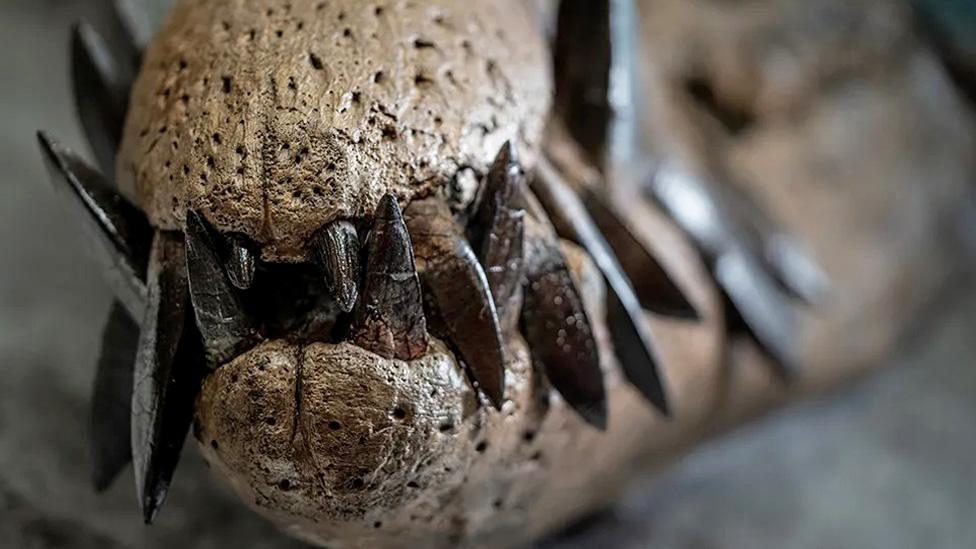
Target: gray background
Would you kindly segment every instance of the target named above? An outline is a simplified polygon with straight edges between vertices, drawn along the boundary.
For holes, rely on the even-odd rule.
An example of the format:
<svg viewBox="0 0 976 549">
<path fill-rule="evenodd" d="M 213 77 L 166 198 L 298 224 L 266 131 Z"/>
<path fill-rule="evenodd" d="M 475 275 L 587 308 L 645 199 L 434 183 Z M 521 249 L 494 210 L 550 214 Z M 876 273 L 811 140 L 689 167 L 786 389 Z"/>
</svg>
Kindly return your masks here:
<svg viewBox="0 0 976 549">
<path fill-rule="evenodd" d="M 664 477 L 638 487 L 614 509 L 547 543 L 554 547 L 645 547 L 742 548 L 765 547 L 976 547 L 976 299 L 971 276 L 946 289 L 919 330 L 906 339 L 889 368 L 835 395 L 800 404 L 700 448 Z M 0 217 L 0 252 L 5 261 L 0 277 L 0 547 L 289 547 L 296 546 L 242 507 L 208 475 L 196 452 L 187 451 L 169 502 L 157 525 L 143 528 L 128 475 L 106 495 L 97 498 L 88 487 L 87 405 L 102 324 L 111 298 L 93 263 L 87 259 L 82 238 L 49 188 L 33 135 L 40 127 L 82 151 L 84 142 L 74 117 L 67 68 L 68 25 L 82 10 L 75 3 L 50 0 L 0 0 Z"/>
</svg>

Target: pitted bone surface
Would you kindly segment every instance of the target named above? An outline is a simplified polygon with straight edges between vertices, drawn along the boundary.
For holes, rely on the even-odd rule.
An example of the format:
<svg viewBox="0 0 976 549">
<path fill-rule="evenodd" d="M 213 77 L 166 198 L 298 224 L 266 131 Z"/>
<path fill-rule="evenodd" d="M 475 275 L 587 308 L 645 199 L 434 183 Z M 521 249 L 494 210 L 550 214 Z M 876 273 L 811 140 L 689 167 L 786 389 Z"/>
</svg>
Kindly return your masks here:
<svg viewBox="0 0 976 549">
<path fill-rule="evenodd" d="M 330 220 L 368 216 L 384 192 L 392 192 L 404 202 L 450 181 L 462 166 L 484 172 L 500 146 L 509 139 L 529 150 L 537 143 L 551 95 L 547 51 L 530 12 L 519 1 L 459 2 L 449 0 L 370 2 L 351 0 L 273 2 L 256 0 L 180 1 L 149 49 L 133 91 L 117 168 L 121 189 L 140 205 L 158 228 L 181 229 L 187 208 L 200 209 L 219 230 L 244 232 L 262 244 L 266 260 L 304 260 L 304 238 Z"/>
</svg>

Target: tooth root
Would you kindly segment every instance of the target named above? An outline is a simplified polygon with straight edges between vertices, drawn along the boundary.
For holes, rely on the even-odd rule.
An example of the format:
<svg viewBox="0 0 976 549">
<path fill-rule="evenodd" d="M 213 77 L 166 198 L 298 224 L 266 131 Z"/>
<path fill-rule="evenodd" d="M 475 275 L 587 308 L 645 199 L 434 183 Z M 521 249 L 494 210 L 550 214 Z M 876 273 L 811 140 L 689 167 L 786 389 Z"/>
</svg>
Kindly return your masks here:
<svg viewBox="0 0 976 549">
<path fill-rule="evenodd" d="M 92 401 L 91 424 L 91 439 L 93 459 L 93 481 L 96 491 L 101 492 L 108 488 L 124 467 L 131 461 L 132 455 L 130 433 L 130 422 L 133 385 L 133 373 L 139 337 L 139 327 L 122 304 L 116 301 L 112 307 L 104 330 L 100 356 L 98 362 Z"/>
<path fill-rule="evenodd" d="M 144 215 L 113 190 L 101 175 L 70 151 L 40 132 L 38 137 L 44 160 L 56 190 L 80 216 L 89 238 L 95 243 L 94 248 L 117 298 L 123 303 L 133 318 L 141 319 L 145 308 L 146 290 L 144 281 L 152 232 Z"/>
<path fill-rule="evenodd" d="M 322 228 L 312 236 L 312 252 L 315 263 L 324 271 L 327 285 L 342 311 L 352 312 L 358 296 L 358 284 L 360 276 L 360 265 L 359 261 L 360 247 L 358 234 L 354 225 L 347 221 L 335 221 Z"/>
<path fill-rule="evenodd" d="M 194 402 L 202 381 L 203 366 L 198 334 L 193 327 L 186 267 L 186 251 L 183 239 L 179 233 L 158 232 L 153 244 L 147 279 L 148 299 L 138 344 L 133 382 L 131 428 L 132 454 L 136 478 L 137 492 L 146 523 L 152 522 L 167 494 L 193 414 Z"/>
<path fill-rule="evenodd" d="M 515 149 L 510 143 L 506 143 L 499 152 L 487 176 L 482 199 L 469 235 L 473 248 L 479 251 L 479 257 L 484 269 L 497 311 L 502 334 L 506 337 L 515 330 L 522 301 L 524 250 L 524 210 L 514 204 L 524 189 L 524 176 L 516 158 Z"/>
<path fill-rule="evenodd" d="M 521 312 L 522 332 L 534 357 L 543 367 L 550 382 L 572 408 L 587 422 L 600 429 L 605 429 L 607 420 L 606 396 L 598 349 L 579 289 L 571 275 L 557 237 L 545 219 L 533 215 L 526 218 L 526 275 L 527 283 L 524 306 Z"/>
<path fill-rule="evenodd" d="M 72 77 L 76 107 L 87 137 L 103 172 L 111 179 L 114 174 L 114 161 L 122 133 L 128 105 L 128 95 L 131 84 L 130 71 L 126 71 L 101 35 L 85 22 L 73 27 L 71 43 Z"/>
<path fill-rule="evenodd" d="M 454 220 L 446 203 L 437 199 L 413 201 L 405 212 L 408 228 L 414 243 L 417 263 L 424 289 L 436 310 L 434 317 L 440 320 L 439 327 L 450 342 L 455 346 L 473 377 L 494 406 L 500 410 L 503 401 L 505 359 L 497 314 L 487 278 L 470 245 Z"/>
<path fill-rule="evenodd" d="M 229 254 L 224 266 L 230 281 L 239 290 L 247 290 L 253 285 L 256 266 L 256 254 L 250 242 L 246 237 L 239 235 L 228 236 Z"/>
<path fill-rule="evenodd" d="M 421 357 L 427 351 L 428 337 L 423 307 L 423 299 L 414 259 L 413 246 L 396 199 L 391 195 L 384 195 L 374 213 L 373 226 L 368 239 L 368 252 L 364 286 L 355 311 L 351 337 L 357 345 L 386 358 L 409 360 Z"/>
<path fill-rule="evenodd" d="M 643 308 L 658 314 L 692 320 L 700 319 L 697 311 L 661 264 L 654 258 L 630 229 L 603 200 L 590 189 L 584 192 L 584 204 L 619 262 L 621 267 L 633 285 L 639 302 Z"/>
<path fill-rule="evenodd" d="M 580 200 L 545 159 L 540 159 L 533 189 L 560 235 L 580 244 L 590 255 L 606 280 L 608 293 L 608 327 L 617 357 L 628 380 L 656 407 L 665 415 L 669 415 L 670 411 L 657 358 L 655 354 L 648 326 L 639 302 L 629 281 L 622 271 L 612 252 Z"/>
<path fill-rule="evenodd" d="M 251 319 L 245 311 L 221 264 L 211 235 L 211 231 L 205 219 L 198 212 L 190 211 L 187 214 L 185 235 L 186 251 L 186 269 L 188 274 L 190 293 L 197 326 L 202 336 L 208 364 L 213 368 L 225 363 L 253 345 L 257 340 L 257 334 Z"/>
</svg>

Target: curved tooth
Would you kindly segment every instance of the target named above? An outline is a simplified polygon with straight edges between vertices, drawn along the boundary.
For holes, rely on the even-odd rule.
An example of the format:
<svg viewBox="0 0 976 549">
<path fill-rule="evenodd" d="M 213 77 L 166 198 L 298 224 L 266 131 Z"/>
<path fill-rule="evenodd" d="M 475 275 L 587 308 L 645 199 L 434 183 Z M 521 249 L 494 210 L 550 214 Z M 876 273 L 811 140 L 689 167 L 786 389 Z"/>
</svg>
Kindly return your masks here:
<svg viewBox="0 0 976 549">
<path fill-rule="evenodd" d="M 507 142 L 499 152 L 487 176 L 480 205 L 468 232 L 472 247 L 479 252 L 478 256 L 484 268 L 496 307 L 502 334 L 507 335 L 512 333 L 516 327 L 522 302 L 524 251 L 524 224 L 525 210 L 515 205 L 524 188 L 524 174 L 518 163 L 514 147 Z"/>
<path fill-rule="evenodd" d="M 447 204 L 437 198 L 412 201 L 405 213 L 408 229 L 414 242 L 418 270 L 426 292 L 436 310 L 436 317 L 448 340 L 455 345 L 471 374 L 496 408 L 500 410 L 504 397 L 504 351 L 497 314 L 487 278 L 472 249 L 453 217 Z"/>
<path fill-rule="evenodd" d="M 653 346 L 648 326 L 639 302 L 629 281 L 622 271 L 611 250 L 579 199 L 544 157 L 539 163 L 533 189 L 552 220 L 558 233 L 580 244 L 588 252 L 607 281 L 608 297 L 607 321 L 612 340 L 622 368 L 627 377 L 649 401 L 665 415 L 670 416 L 670 410 L 658 362 Z"/>
<path fill-rule="evenodd" d="M 360 247 L 358 234 L 354 225 L 348 221 L 333 221 L 312 235 L 311 244 L 312 253 L 315 263 L 325 272 L 326 284 L 343 312 L 352 312 L 358 296 L 358 286 L 360 275 Z"/>
<path fill-rule="evenodd" d="M 229 235 L 227 239 L 229 247 L 229 253 L 224 265 L 230 282 L 237 288 L 241 290 L 247 290 L 253 285 L 257 260 L 253 245 L 247 238 L 241 235 Z"/>
<path fill-rule="evenodd" d="M 180 233 L 158 232 L 153 244 L 147 279 L 148 298 L 137 350 L 132 397 L 131 437 L 137 492 L 146 523 L 152 522 L 167 494 L 192 418 L 195 399 L 202 382 L 203 365 L 198 333 L 193 328 L 186 265 L 186 249 Z"/>
<path fill-rule="evenodd" d="M 115 169 L 114 160 L 122 134 L 128 103 L 128 95 L 131 84 L 131 71 L 126 71 L 101 35 L 86 23 L 79 23 L 72 29 L 71 50 L 72 78 L 76 107 L 87 137 L 103 172 L 112 178 Z"/>
<path fill-rule="evenodd" d="M 571 275 L 557 237 L 545 219 L 534 215 L 526 218 L 526 264 L 527 288 L 522 315 L 522 332 L 536 360 L 542 364 L 550 381 L 571 407 L 579 413 L 584 420 L 600 429 L 605 429 L 607 421 L 607 402 L 597 345 L 578 287 Z"/>
<path fill-rule="evenodd" d="M 591 189 L 585 189 L 584 194 L 584 205 L 603 235 L 622 268 L 632 283 L 639 302 L 644 309 L 663 315 L 692 320 L 700 319 L 697 311 L 664 268 L 617 215 L 609 205 Z"/>
<path fill-rule="evenodd" d="M 231 359 L 253 345 L 257 340 L 257 334 L 251 319 L 245 311 L 223 268 L 214 245 L 209 226 L 203 217 L 195 211 L 188 211 L 185 234 L 186 254 L 186 269 L 189 279 L 189 287 L 197 326 L 202 334 L 208 365 L 215 367 Z"/>
<path fill-rule="evenodd" d="M 112 306 L 104 331 L 93 391 L 90 428 L 93 462 L 93 481 L 96 491 L 101 492 L 108 488 L 121 471 L 132 459 L 130 431 L 130 419 L 132 407 L 133 373 L 139 339 L 139 327 L 122 304 L 116 301 Z"/>
<path fill-rule="evenodd" d="M 741 321 L 741 326 L 773 360 L 773 365 L 784 381 L 791 381 L 798 376 L 800 369 L 795 347 L 798 331 L 796 314 L 792 305 L 777 288 L 777 283 L 762 267 L 761 263 L 741 248 L 736 248 L 722 254 L 715 262 L 714 275 L 732 309 L 729 313 L 733 324 Z"/>
<path fill-rule="evenodd" d="M 152 235 L 150 226 L 142 213 L 113 190 L 101 175 L 71 152 L 43 133 L 39 133 L 38 137 L 44 160 L 56 190 L 72 205 L 72 209 L 78 212 L 89 238 L 95 243 L 95 251 L 118 299 L 123 303 L 133 318 L 141 319 L 145 310 L 146 292 L 144 280 Z"/>
<path fill-rule="evenodd" d="M 420 284 L 414 261 L 413 246 L 396 199 L 391 195 L 385 195 L 380 201 L 374 214 L 373 226 L 368 238 L 368 252 L 364 286 L 354 316 L 351 339 L 358 345 L 383 357 L 410 360 L 418 358 L 427 351 L 428 341 Z"/>
</svg>

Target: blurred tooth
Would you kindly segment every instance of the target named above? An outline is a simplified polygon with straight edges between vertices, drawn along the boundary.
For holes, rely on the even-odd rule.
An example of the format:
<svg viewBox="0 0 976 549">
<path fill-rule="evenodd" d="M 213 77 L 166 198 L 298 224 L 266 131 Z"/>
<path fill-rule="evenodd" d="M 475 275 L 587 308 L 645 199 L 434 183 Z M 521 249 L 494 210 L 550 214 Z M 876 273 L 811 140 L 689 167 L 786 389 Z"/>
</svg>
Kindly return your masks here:
<svg viewBox="0 0 976 549">
<path fill-rule="evenodd" d="M 232 284 L 237 288 L 241 290 L 249 289 L 253 285 L 256 266 L 256 255 L 253 250 L 253 247 L 246 237 L 239 235 L 231 235 L 228 239 L 230 250 L 225 266 L 229 278 Z"/>
</svg>

